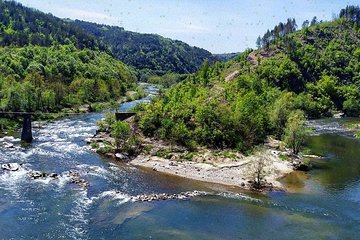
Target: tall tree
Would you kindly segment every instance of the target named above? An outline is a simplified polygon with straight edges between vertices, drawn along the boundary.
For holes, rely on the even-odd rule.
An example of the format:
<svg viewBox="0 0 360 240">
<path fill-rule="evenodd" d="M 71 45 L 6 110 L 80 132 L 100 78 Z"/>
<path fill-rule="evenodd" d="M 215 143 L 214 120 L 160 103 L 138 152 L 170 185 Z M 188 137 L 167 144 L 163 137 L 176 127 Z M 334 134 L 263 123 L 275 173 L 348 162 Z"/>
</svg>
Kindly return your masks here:
<svg viewBox="0 0 360 240">
<path fill-rule="evenodd" d="M 260 49 L 262 45 L 262 40 L 260 36 L 259 35 L 256 41 L 256 45 L 258 49 Z"/>
<path fill-rule="evenodd" d="M 312 26 L 318 23 L 317 17 L 315 15 L 311 21 L 310 26 Z"/>
<path fill-rule="evenodd" d="M 305 28 L 309 26 L 309 20 L 305 20 L 302 25 L 302 28 Z"/>
</svg>

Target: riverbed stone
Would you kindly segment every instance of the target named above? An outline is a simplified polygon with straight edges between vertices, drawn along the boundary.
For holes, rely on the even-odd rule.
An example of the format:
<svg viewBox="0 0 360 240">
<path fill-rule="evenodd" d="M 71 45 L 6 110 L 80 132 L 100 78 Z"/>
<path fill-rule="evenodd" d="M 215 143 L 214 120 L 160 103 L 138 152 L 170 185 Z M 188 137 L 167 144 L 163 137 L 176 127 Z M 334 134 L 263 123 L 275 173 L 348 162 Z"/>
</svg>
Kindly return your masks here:
<svg viewBox="0 0 360 240">
<path fill-rule="evenodd" d="M 117 159 L 122 160 L 126 160 L 127 158 L 127 156 L 125 154 L 121 153 L 116 153 L 115 156 Z"/>
<path fill-rule="evenodd" d="M 16 163 L 5 163 L 7 164 L 2 164 L 1 167 L 3 170 L 12 171 L 18 171 L 20 167 L 20 164 Z"/>
<path fill-rule="evenodd" d="M 43 178 L 47 177 L 47 174 L 45 172 L 37 171 L 32 171 L 28 173 L 28 177 L 29 175 L 32 179 L 36 179 Z"/>
</svg>

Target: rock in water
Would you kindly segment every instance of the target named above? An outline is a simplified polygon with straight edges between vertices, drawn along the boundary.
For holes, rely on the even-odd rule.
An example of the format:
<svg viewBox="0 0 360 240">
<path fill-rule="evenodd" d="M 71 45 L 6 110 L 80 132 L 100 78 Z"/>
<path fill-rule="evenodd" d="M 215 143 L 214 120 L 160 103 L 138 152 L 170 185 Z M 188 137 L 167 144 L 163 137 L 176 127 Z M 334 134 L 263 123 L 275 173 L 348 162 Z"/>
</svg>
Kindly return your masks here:
<svg viewBox="0 0 360 240">
<path fill-rule="evenodd" d="M 67 172 L 64 175 L 70 178 L 70 181 L 75 184 L 76 184 L 82 188 L 84 188 L 84 189 L 89 187 L 89 182 L 84 179 L 83 180 L 80 176 L 80 173 L 75 170 L 71 170 Z"/>
<path fill-rule="evenodd" d="M 2 164 L 1 167 L 3 170 L 14 171 L 15 171 L 19 170 L 20 166 L 18 163 L 5 163 L 7 164 Z"/>
<path fill-rule="evenodd" d="M 33 179 L 36 179 L 43 178 L 47 177 L 47 174 L 45 172 L 37 171 L 32 171 L 27 174 Z"/>
<path fill-rule="evenodd" d="M 32 171 L 28 173 L 28 176 L 32 178 L 32 179 L 47 178 L 56 179 L 58 178 L 58 174 L 56 173 L 49 173 L 38 171 Z"/>
</svg>

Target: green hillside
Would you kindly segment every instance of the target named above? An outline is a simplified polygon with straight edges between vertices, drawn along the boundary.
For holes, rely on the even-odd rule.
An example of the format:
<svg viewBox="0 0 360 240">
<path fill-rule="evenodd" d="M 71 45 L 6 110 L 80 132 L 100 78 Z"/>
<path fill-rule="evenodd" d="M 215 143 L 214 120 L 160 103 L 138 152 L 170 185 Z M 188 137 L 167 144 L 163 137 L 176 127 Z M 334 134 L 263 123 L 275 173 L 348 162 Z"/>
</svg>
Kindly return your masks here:
<svg viewBox="0 0 360 240">
<path fill-rule="evenodd" d="M 133 69 L 128 67 L 124 64 L 105 53 L 88 49 L 79 50 L 72 44 L 70 45 L 57 45 L 49 47 L 29 46 L 20 48 L 10 47 L 6 47 L 0 48 L 0 107 L 2 110 L 19 111 L 54 111 L 66 107 L 87 103 L 117 99 L 124 94 L 126 90 L 135 86 L 137 80 Z"/>
<path fill-rule="evenodd" d="M 192 47 L 185 43 L 180 41 L 168 39 L 158 35 L 152 34 L 143 34 L 127 31 L 120 27 L 91 23 L 77 20 L 73 23 L 87 32 L 89 32 L 109 45 L 114 56 L 127 64 L 139 69 L 144 73 L 150 72 L 161 75 L 169 71 L 182 74 L 187 73 L 192 73 L 198 70 L 201 65 L 206 59 L 213 60 L 214 58 L 211 53 L 203 49 L 196 47 Z"/>
<path fill-rule="evenodd" d="M 329 116 L 335 111 L 342 111 L 348 116 L 360 116 L 360 36 L 358 15 L 353 10 L 349 17 L 341 13 L 341 18 L 331 22 L 321 23 L 313 23 L 311 27 L 305 26 L 301 31 L 295 31 L 295 21 L 290 19 L 287 23 L 279 25 L 258 41 L 263 48 L 247 51 L 238 57 L 226 63 L 217 63 L 212 66 L 205 62 L 200 71 L 172 88 L 161 98 L 156 99 L 153 104 L 145 106 L 138 119 L 138 123 L 144 134 L 172 141 L 192 148 L 200 145 L 215 148 L 237 148 L 245 152 L 258 144 L 263 142 L 268 135 L 273 135 L 279 139 L 289 139 L 289 133 L 297 126 L 300 131 L 300 126 L 304 121 L 304 114 L 309 118 Z"/>
<path fill-rule="evenodd" d="M 65 21 L 50 14 L 46 14 L 40 11 L 22 6 L 21 4 L 14 1 L 8 1 L 0 0 L 0 46 L 18 46 L 20 47 L 28 45 L 49 46 L 56 44 L 68 44 L 73 43 L 78 49 L 88 48 L 94 50 L 99 50 L 103 51 L 107 50 L 107 46 L 95 38 L 90 34 L 66 21 Z"/>
<path fill-rule="evenodd" d="M 31 45 L 43 46 L 48 47 L 57 44 L 64 45 L 73 44 L 79 49 L 88 48 L 94 50 L 98 50 L 107 52 L 115 58 L 124 62 L 138 69 L 145 78 L 151 75 L 161 75 L 168 72 L 181 73 L 192 73 L 198 70 L 202 63 L 207 59 L 212 61 L 215 59 L 210 52 L 200 48 L 190 46 L 183 42 L 166 38 L 153 34 L 143 34 L 127 31 L 120 27 L 104 25 L 76 20 L 62 19 L 56 17 L 50 14 L 46 14 L 40 11 L 22 6 L 21 4 L 14 1 L 8 1 L 0 0 L 0 46 L 16 46 L 21 47 Z"/>
</svg>

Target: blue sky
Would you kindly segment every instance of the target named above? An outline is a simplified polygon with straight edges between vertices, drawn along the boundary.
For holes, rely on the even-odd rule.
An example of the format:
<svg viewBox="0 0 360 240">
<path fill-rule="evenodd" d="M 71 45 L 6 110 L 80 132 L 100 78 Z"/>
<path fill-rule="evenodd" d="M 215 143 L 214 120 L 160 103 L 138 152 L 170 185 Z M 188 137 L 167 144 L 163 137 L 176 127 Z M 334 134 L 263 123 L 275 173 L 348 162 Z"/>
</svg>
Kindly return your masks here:
<svg viewBox="0 0 360 240">
<path fill-rule="evenodd" d="M 250 47 L 255 47 L 256 38 L 267 30 L 272 28 L 280 21 L 284 22 L 288 17 L 294 17 L 300 27 L 305 19 L 311 20 L 314 15 L 323 20 L 331 20 L 334 14 L 338 14 L 339 10 L 347 5 L 360 5 L 360 0 L 294 0 L 290 1 L 278 0 L 117 0 L 44 0 L 18 0 L 24 5 L 35 8 L 45 12 L 49 12 L 58 17 L 84 20 L 94 22 L 120 26 L 127 30 L 145 33 L 156 33 L 169 38 L 181 40 L 195 46 L 204 48 L 214 53 L 238 52 Z"/>
</svg>

